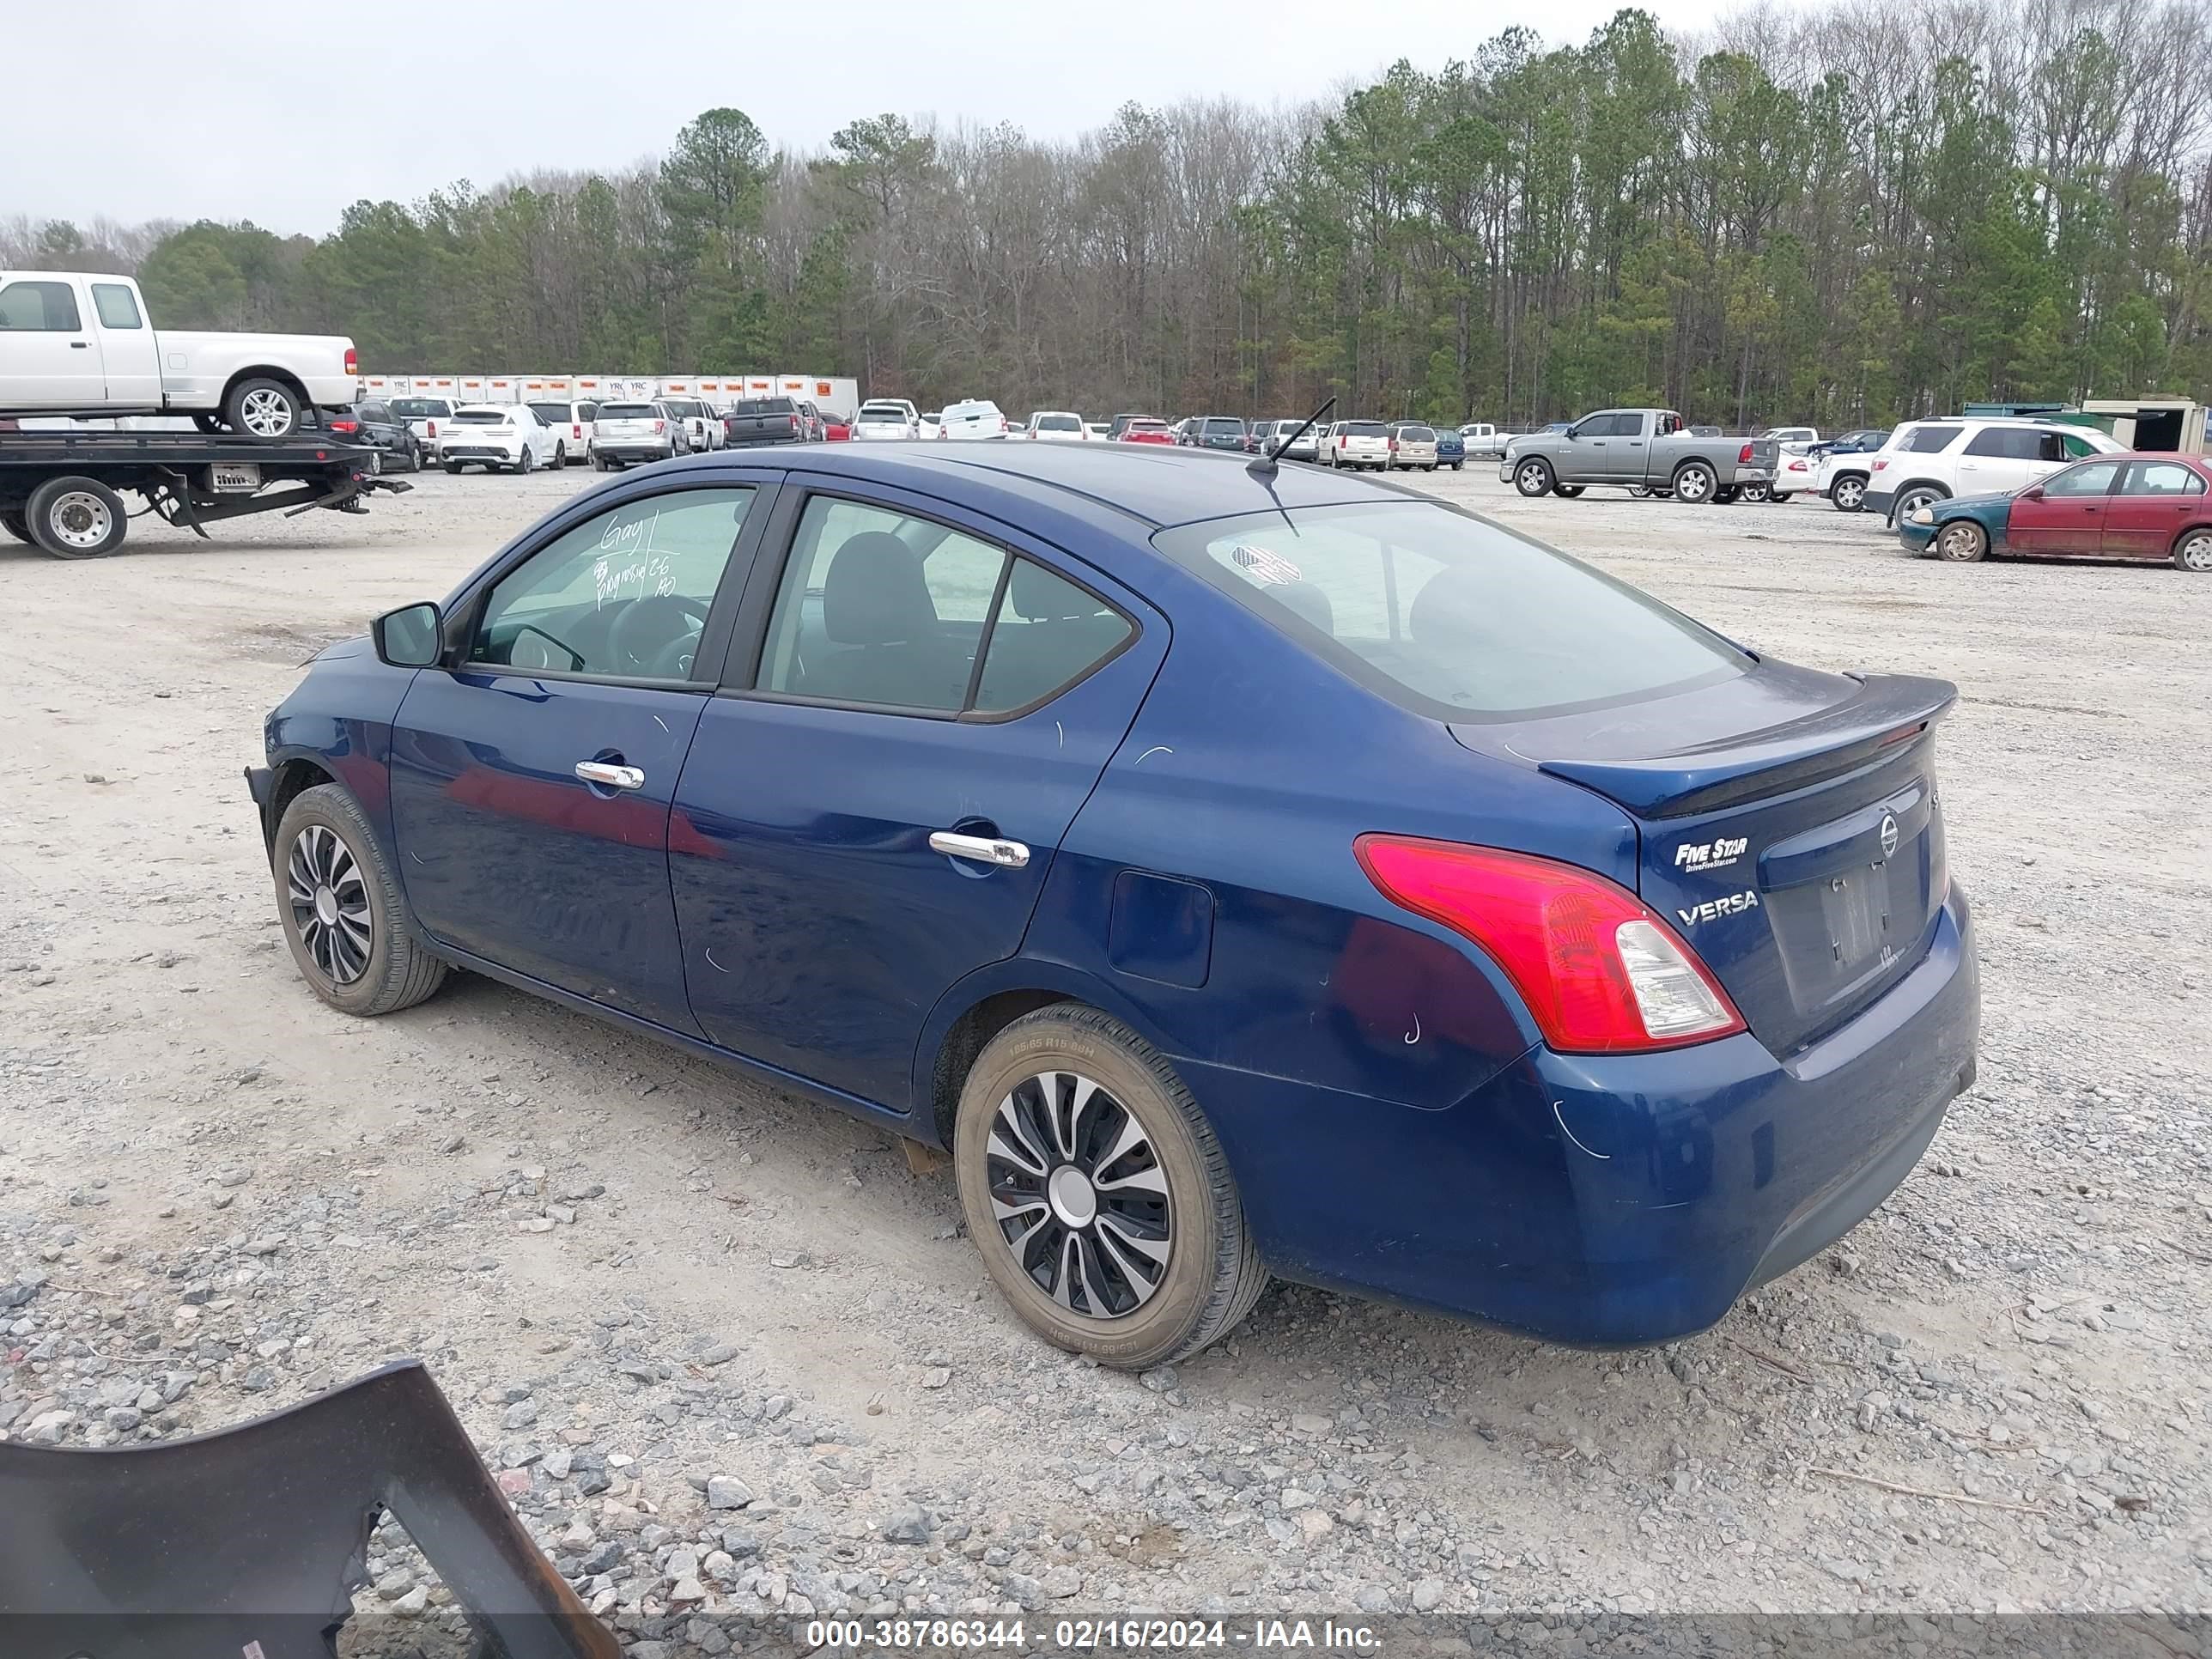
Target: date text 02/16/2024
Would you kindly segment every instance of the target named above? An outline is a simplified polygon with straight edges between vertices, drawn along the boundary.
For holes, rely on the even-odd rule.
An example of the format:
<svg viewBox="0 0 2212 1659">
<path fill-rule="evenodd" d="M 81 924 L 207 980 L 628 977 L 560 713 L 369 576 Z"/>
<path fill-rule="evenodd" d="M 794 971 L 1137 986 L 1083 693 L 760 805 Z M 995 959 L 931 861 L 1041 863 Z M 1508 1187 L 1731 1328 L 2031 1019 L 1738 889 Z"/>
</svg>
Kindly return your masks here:
<svg viewBox="0 0 2212 1659">
<path fill-rule="evenodd" d="M 1043 1646 L 1063 1651 L 1114 1650 L 1175 1651 L 1248 1647 L 1256 1649 L 1322 1649 L 1369 1654 L 1380 1650 L 1380 1639 L 1370 1626 L 1295 1619 L 1256 1620 L 1241 1627 L 1220 1620 L 1064 1619 L 1031 1632 L 1022 1619 L 813 1620 L 806 1628 L 807 1648 L 856 1650 L 1012 1650 Z"/>
</svg>

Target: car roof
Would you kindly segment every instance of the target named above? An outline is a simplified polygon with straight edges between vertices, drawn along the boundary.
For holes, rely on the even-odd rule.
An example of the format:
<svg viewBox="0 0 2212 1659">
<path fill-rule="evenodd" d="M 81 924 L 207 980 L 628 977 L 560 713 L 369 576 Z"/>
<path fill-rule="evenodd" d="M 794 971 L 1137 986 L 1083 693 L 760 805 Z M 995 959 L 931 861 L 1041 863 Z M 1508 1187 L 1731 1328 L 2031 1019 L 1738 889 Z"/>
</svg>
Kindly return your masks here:
<svg viewBox="0 0 2212 1659">
<path fill-rule="evenodd" d="M 1065 510 L 1079 497 L 1159 527 L 1282 507 L 1429 499 L 1382 481 L 1362 481 L 1336 471 L 1285 465 L 1267 477 L 1254 477 L 1246 457 L 1194 447 L 985 443 L 953 446 L 833 446 L 809 448 L 802 464 L 806 473 L 865 480 L 948 497 L 963 483 L 1000 491 Z M 765 468 L 790 465 L 774 451 L 731 453 L 724 451 L 663 463 L 655 473 L 719 470 L 748 462 Z"/>
</svg>

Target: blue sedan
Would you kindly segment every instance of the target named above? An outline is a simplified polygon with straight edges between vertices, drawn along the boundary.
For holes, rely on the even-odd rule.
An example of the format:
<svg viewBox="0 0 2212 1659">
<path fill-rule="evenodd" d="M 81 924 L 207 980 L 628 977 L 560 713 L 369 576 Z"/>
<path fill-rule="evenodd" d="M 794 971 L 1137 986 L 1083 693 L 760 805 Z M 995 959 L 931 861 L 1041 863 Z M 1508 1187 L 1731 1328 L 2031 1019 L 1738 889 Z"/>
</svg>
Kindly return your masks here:
<svg viewBox="0 0 2212 1659">
<path fill-rule="evenodd" d="M 1273 1273 L 1585 1345 L 1652 1344 L 1695 1332 L 1851 1228 L 1904 1179 L 1975 1072 L 1979 984 L 1967 903 L 1948 876 L 1934 736 L 1954 691 L 1939 680 L 1820 673 L 1760 656 L 1510 529 L 1382 483 L 1188 449 L 1006 445 L 722 453 L 644 469 L 575 497 L 501 550 L 442 600 L 401 608 L 321 655 L 265 724 L 265 764 L 249 772 L 293 958 L 318 997 L 360 1016 L 404 1009 L 464 968 L 659 1039 L 948 1152 L 981 1263 L 1021 1318 L 1050 1342 L 1133 1368 L 1193 1352 L 1236 1326 Z"/>
</svg>

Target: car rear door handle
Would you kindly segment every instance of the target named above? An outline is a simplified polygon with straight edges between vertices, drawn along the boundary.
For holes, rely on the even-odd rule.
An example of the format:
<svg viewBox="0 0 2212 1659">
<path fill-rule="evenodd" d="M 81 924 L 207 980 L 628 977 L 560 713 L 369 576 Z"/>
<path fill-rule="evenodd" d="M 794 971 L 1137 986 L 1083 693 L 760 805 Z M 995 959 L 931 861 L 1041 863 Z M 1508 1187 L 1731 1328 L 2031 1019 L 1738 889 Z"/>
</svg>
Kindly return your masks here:
<svg viewBox="0 0 2212 1659">
<path fill-rule="evenodd" d="M 1030 858 L 1030 849 L 1024 843 L 1002 838 L 973 836 L 942 830 L 931 833 L 927 842 L 932 850 L 953 857 L 1001 867 L 1024 868 Z"/>
<path fill-rule="evenodd" d="M 634 791 L 643 787 L 646 779 L 642 769 L 619 763 L 598 761 L 578 762 L 574 768 L 574 775 L 580 781 L 605 787 Z"/>
<path fill-rule="evenodd" d="M 70 341 L 70 349 L 88 349 L 88 343 L 84 341 Z"/>
</svg>

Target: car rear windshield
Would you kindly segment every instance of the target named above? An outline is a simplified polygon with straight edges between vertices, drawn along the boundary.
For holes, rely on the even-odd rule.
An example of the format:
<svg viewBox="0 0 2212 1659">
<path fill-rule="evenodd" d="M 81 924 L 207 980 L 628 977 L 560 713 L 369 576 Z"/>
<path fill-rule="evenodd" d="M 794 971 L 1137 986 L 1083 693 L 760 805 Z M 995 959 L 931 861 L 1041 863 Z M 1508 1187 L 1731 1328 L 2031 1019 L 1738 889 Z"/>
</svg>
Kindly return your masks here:
<svg viewBox="0 0 2212 1659">
<path fill-rule="evenodd" d="M 450 414 L 450 404 L 444 400 L 435 399 L 405 398 L 394 400 L 391 405 L 393 413 L 401 419 L 418 419 L 447 417 Z"/>
<path fill-rule="evenodd" d="M 1240 420 L 1233 418 L 1211 417 L 1204 421 L 1204 428 L 1207 433 L 1243 434 L 1245 424 Z"/>
<path fill-rule="evenodd" d="M 1340 423 L 1334 428 L 1334 434 L 1368 438 L 1382 439 L 1389 435 L 1385 425 L 1378 422 L 1351 421 Z"/>
<path fill-rule="evenodd" d="M 909 418 L 903 407 L 893 404 L 867 404 L 860 408 L 857 418 L 861 421 L 884 421 L 903 422 Z"/>
<path fill-rule="evenodd" d="M 607 404 L 600 406 L 598 418 L 602 421 L 655 418 L 659 413 L 653 405 L 647 404 Z"/>
<path fill-rule="evenodd" d="M 547 424 L 565 423 L 571 422 L 570 407 L 568 404 L 544 402 L 528 404 Z"/>
<path fill-rule="evenodd" d="M 1035 426 L 1037 430 L 1064 432 L 1081 431 L 1083 423 L 1075 416 L 1071 415 L 1039 415 L 1035 419 Z"/>
<path fill-rule="evenodd" d="M 1415 710 L 1443 720 L 1515 720 L 1655 697 L 1747 672 L 1751 659 L 1723 639 L 1612 578 L 1503 527 L 1440 504 L 1381 502 L 1299 509 L 1202 522 L 1158 532 L 1155 544 L 1364 684 Z"/>
<path fill-rule="evenodd" d="M 493 425 L 507 423 L 510 418 L 507 412 L 499 410 L 484 409 L 481 410 L 462 410 L 451 417 L 459 423 Z"/>
<path fill-rule="evenodd" d="M 1401 427 L 1398 430 L 1401 441 L 1417 442 L 1435 442 L 1437 434 L 1434 429 L 1425 426 L 1407 425 Z"/>
<path fill-rule="evenodd" d="M 796 412 L 793 400 L 787 398 L 742 400 L 732 406 L 732 415 L 742 416 L 781 415 L 788 416 Z"/>
</svg>

